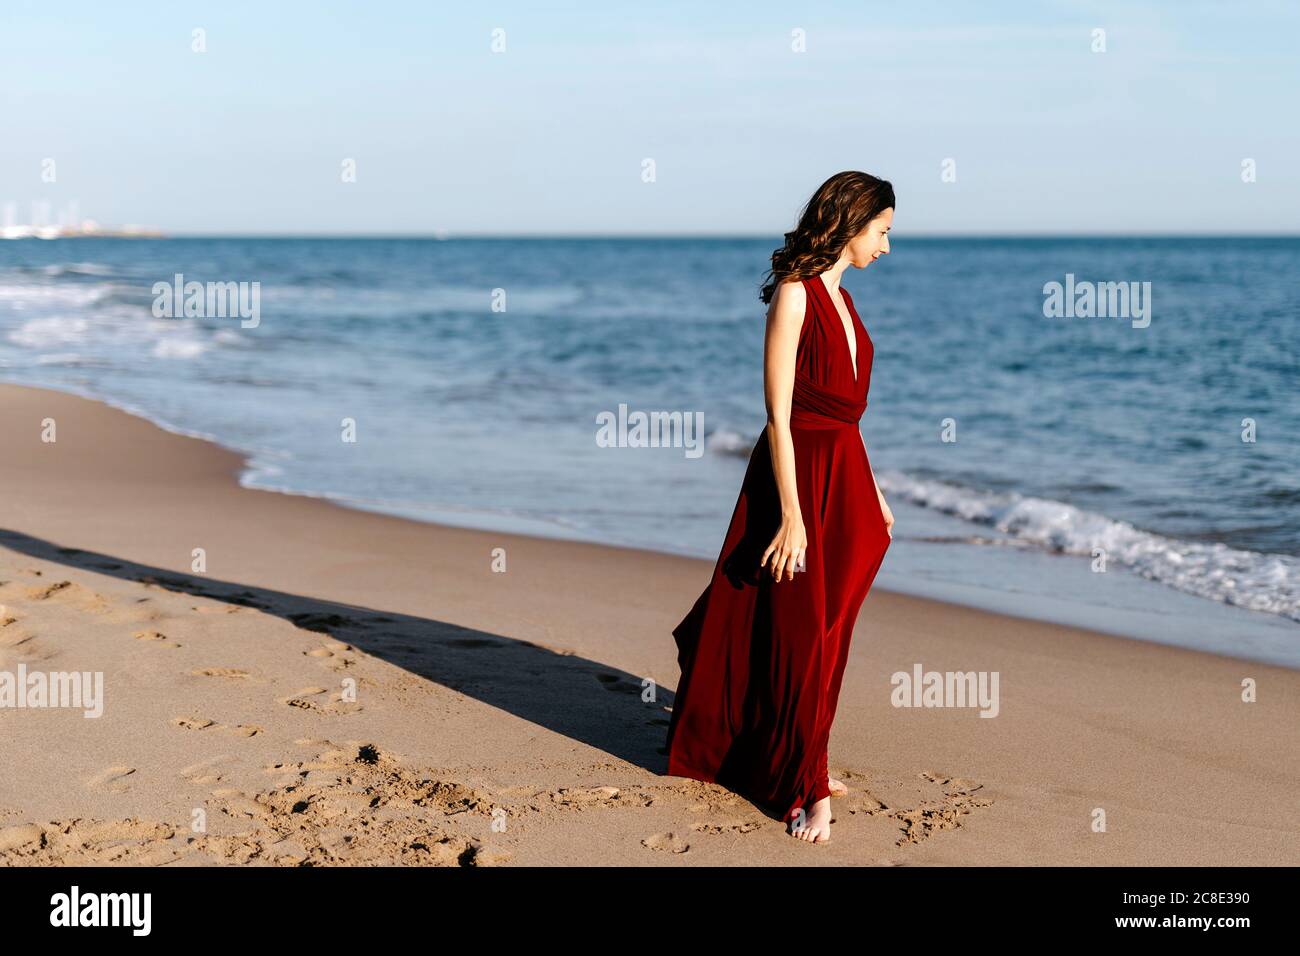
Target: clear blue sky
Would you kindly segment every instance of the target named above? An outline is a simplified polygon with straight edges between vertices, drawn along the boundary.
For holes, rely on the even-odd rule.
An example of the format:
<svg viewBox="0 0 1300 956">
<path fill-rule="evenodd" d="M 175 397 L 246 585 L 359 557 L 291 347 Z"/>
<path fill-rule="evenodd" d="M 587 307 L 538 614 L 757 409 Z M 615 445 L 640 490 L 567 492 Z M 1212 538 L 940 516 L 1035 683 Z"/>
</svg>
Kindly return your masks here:
<svg viewBox="0 0 1300 956">
<path fill-rule="evenodd" d="M 776 234 L 786 229 L 813 188 L 832 172 L 855 167 L 891 178 L 900 197 L 895 228 L 912 233 L 1300 233 L 1300 127 L 1296 122 L 1300 5 L 1292 2 L 949 2 L 707 3 L 181 2 L 5 1 L 0 28 L 0 202 L 16 201 L 23 222 L 34 199 L 67 205 L 104 223 L 150 223 L 176 233 Z M 344 158 L 357 161 L 357 182 L 339 181 Z M 191 52 L 193 29 L 206 30 L 207 53 Z M 1241 162 L 1257 163 L 1257 183 L 1241 183 Z M 941 182 L 941 162 L 955 159 L 957 182 Z M 506 53 L 491 52 L 492 29 L 505 30 Z M 57 182 L 40 181 L 44 158 L 54 158 Z M 657 182 L 640 180 L 645 157 L 656 162 Z M 806 53 L 790 50 L 795 29 L 806 31 Z M 1106 53 L 1091 52 L 1096 28 L 1105 29 Z"/>
</svg>

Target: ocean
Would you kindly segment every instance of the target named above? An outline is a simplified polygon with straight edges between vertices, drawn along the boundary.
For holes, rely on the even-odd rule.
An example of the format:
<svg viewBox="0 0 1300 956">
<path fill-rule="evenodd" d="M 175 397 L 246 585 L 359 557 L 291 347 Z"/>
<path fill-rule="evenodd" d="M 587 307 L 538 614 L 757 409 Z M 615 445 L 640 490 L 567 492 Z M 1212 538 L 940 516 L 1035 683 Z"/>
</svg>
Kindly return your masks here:
<svg viewBox="0 0 1300 956">
<path fill-rule="evenodd" d="M 765 308 L 757 294 L 776 238 L 81 239 L 0 241 L 0 378 L 99 398 L 187 434 L 204 435 L 251 457 L 243 483 L 425 520 L 716 558 L 750 450 L 765 422 L 761 368 Z M 896 235 L 891 256 L 843 278 L 875 347 L 869 404 L 861 425 L 873 467 L 898 521 L 878 587 L 1300 667 L 1300 240 L 1294 238 L 925 239 Z M 250 283 L 258 315 L 159 315 L 157 284 L 171 284 Z M 601 424 L 661 412 L 702 428 L 702 444 L 686 428 L 664 447 L 638 447 L 636 431 L 611 443 Z"/>
</svg>

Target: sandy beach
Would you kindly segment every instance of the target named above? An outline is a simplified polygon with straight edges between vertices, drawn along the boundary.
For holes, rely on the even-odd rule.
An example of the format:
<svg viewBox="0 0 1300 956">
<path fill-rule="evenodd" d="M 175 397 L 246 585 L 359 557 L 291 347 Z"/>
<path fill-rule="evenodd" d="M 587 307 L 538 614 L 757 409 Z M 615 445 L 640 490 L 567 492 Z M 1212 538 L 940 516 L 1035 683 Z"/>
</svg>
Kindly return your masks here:
<svg viewBox="0 0 1300 956">
<path fill-rule="evenodd" d="M 875 590 L 861 612 L 831 740 L 830 770 L 847 784 L 828 846 L 801 844 L 749 802 L 715 785 L 664 776 L 663 737 L 678 671 L 670 632 L 708 580 L 709 563 L 640 551 L 442 527 L 346 509 L 328 501 L 240 488 L 241 456 L 93 401 L 42 389 L 0 385 L 0 671 L 103 673 L 103 716 L 88 718 L 74 708 L 0 708 L 0 861 L 6 864 L 791 865 L 1289 865 L 1300 860 L 1295 732 L 1300 723 L 1300 673 L 1276 667 L 1124 639 Z M 998 673 L 997 716 L 985 719 L 974 707 L 894 707 L 891 674 L 924 670 Z M 1257 701 L 1243 701 L 1243 681 L 1257 688 Z"/>
</svg>

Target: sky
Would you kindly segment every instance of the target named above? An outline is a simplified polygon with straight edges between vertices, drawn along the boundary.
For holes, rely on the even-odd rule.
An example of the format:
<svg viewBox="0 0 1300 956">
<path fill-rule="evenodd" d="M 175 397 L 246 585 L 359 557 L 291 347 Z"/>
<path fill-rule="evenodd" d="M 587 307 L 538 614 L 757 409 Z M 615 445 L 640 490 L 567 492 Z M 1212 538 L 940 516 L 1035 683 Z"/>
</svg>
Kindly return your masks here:
<svg viewBox="0 0 1300 956">
<path fill-rule="evenodd" d="M 54 218 L 70 209 L 106 225 L 149 224 L 175 234 L 776 235 L 789 229 L 815 187 L 838 170 L 861 169 L 891 180 L 898 196 L 894 229 L 918 235 L 1300 233 L 1299 4 L 1292 2 L 1063 2 L 660 2 L 245 2 L 0 0 L 0 207 L 28 223 L 35 201 Z"/>
</svg>

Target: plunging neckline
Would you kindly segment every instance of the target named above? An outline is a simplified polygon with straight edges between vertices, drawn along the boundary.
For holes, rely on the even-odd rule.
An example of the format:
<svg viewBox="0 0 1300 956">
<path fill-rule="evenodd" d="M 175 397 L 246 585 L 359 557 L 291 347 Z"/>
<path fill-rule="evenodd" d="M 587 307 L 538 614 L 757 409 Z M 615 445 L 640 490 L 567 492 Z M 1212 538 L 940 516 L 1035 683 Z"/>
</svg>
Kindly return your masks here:
<svg viewBox="0 0 1300 956">
<path fill-rule="evenodd" d="M 855 385 L 857 384 L 859 367 L 858 358 L 860 344 L 857 335 L 858 322 L 852 307 L 844 296 L 841 289 L 841 299 L 844 303 L 849 316 L 852 327 L 852 333 L 845 331 L 842 337 L 848 350 L 852 366 Z M 843 331 L 843 323 L 839 315 L 839 311 L 834 302 L 829 289 L 819 275 L 812 278 L 820 287 L 830 303 L 836 318 L 840 323 Z M 850 333 L 853 339 L 850 343 Z"/>
</svg>

